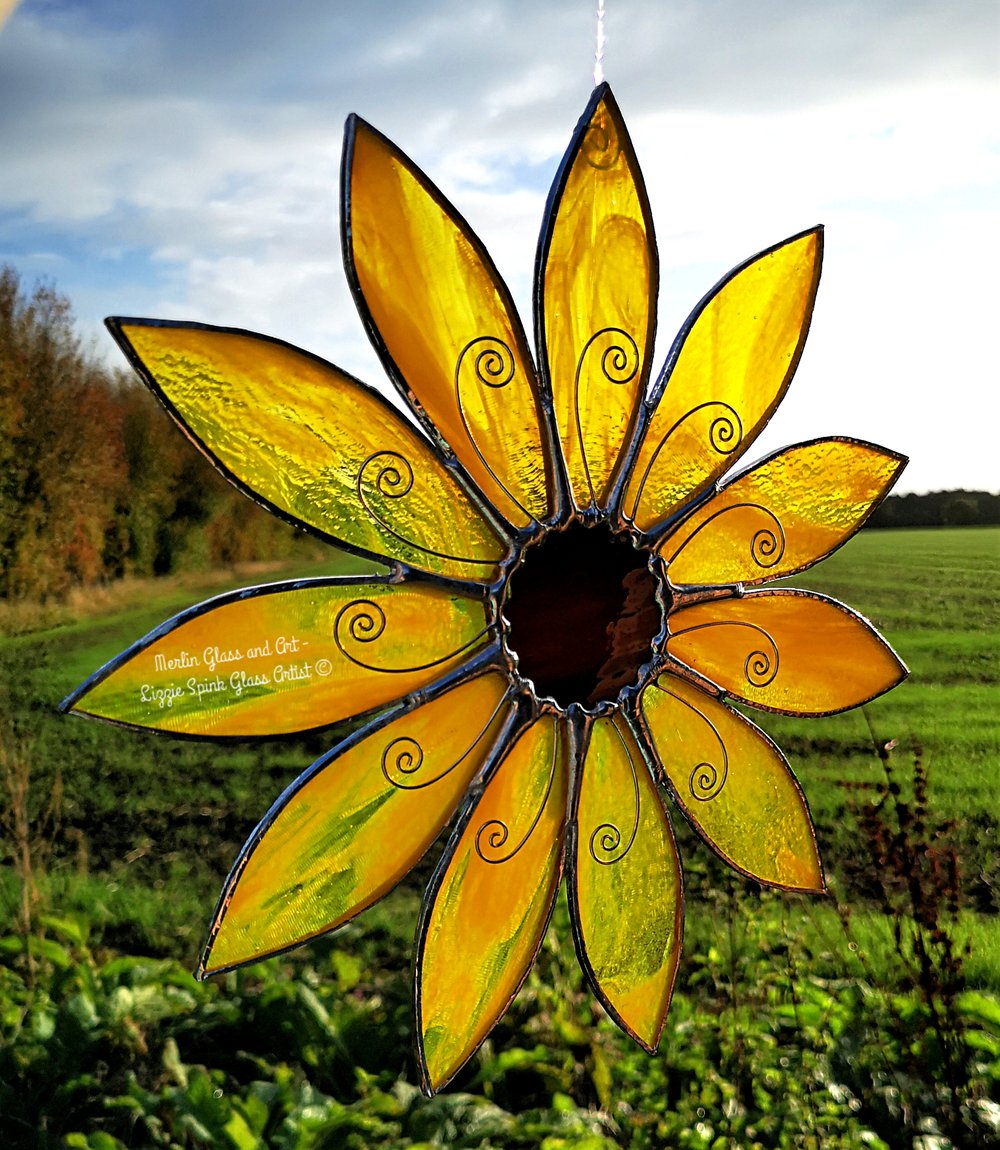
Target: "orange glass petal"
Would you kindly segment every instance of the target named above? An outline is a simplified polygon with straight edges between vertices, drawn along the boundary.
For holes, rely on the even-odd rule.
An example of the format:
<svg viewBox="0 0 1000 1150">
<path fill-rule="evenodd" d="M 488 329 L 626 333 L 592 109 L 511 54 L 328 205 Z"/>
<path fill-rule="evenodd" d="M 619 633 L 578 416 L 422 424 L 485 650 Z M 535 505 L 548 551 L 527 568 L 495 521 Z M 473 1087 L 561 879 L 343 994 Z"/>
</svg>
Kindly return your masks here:
<svg viewBox="0 0 1000 1150">
<path fill-rule="evenodd" d="M 480 241 L 450 203 L 408 158 L 360 119 L 349 121 L 345 171 L 345 253 L 368 316 L 368 328 L 383 357 L 416 411 L 451 448 L 483 492 L 510 523 L 522 527 L 549 514 L 548 487 L 537 382 L 531 356 L 508 291 Z"/>
<path fill-rule="evenodd" d="M 669 617 L 668 654 L 690 667 L 734 697 L 759 708 L 791 714 L 814 715 L 832 714 L 867 702 L 899 683 L 908 671 L 867 621 L 838 602 L 809 592 L 778 590 L 751 592 L 742 597 L 696 604 L 677 611 Z"/>
<path fill-rule="evenodd" d="M 108 325 L 140 373 L 198 445 L 245 491 L 282 514 L 336 542 L 446 576 L 475 581 L 491 581 L 507 548 L 428 444 L 378 394 L 331 365 L 286 344 L 249 333 L 189 325 L 117 319 Z"/>
<path fill-rule="evenodd" d="M 679 805 L 700 835 L 731 867 L 763 883 L 787 889 L 821 893 L 825 886 L 812 823 L 804 797 L 782 754 L 762 732 L 736 711 L 675 676 L 665 675 L 643 691 L 640 704 L 643 724 L 662 770 Z"/>
<path fill-rule="evenodd" d="M 639 168 L 621 114 L 609 90 L 603 85 L 597 91 L 572 143 L 553 194 L 554 214 L 547 222 L 540 255 L 540 325 L 558 427 L 574 504 L 579 508 L 604 505 L 623 446 L 628 443 L 647 381 L 654 328 L 658 267 L 650 211 Z"/>
<path fill-rule="evenodd" d="M 828 438 L 784 449 L 727 484 L 667 537 L 658 549 L 674 586 L 738 583 L 756 584 L 800 572 L 831 553 L 855 533 L 895 481 L 906 462 L 905 457 L 872 444 L 841 438 Z"/>
<path fill-rule="evenodd" d="M 337 927 L 385 895 L 420 859 L 459 804 L 463 793 L 488 754 L 512 707 L 504 701 L 508 682 L 493 671 L 458 686 L 391 722 L 379 721 L 318 762 L 279 801 L 250 838 L 224 888 L 199 973 L 201 977 L 275 953 Z"/>
<path fill-rule="evenodd" d="M 450 1080 L 482 1042 L 510 1004 L 534 960 L 551 913 L 561 872 L 567 785 L 566 749 L 555 717 L 543 715 L 518 738 L 490 780 L 480 800 L 464 820 L 460 835 L 451 845 L 428 894 L 417 942 L 417 998 L 419 1051 L 425 1087 L 433 1092 Z"/>
<path fill-rule="evenodd" d="M 623 516 L 647 532 L 669 518 L 731 466 L 752 443 L 784 395 L 799 360 L 809 326 L 819 278 L 822 244 L 820 228 L 793 238 L 757 256 L 728 275 L 698 307 L 683 328 L 668 359 L 667 378 L 657 383 L 658 403 L 645 431 L 625 490 L 622 505 Z"/>
<path fill-rule="evenodd" d="M 680 863 L 669 819 L 630 729 L 621 715 L 594 720 L 580 778 L 570 896 L 581 961 L 597 994 L 616 1021 L 650 1053 L 657 1047 L 669 1005 L 681 950 L 683 904 Z"/>
<path fill-rule="evenodd" d="M 197 736 L 268 737 L 319 728 L 384 706 L 456 669 L 488 641 L 484 603 L 427 585 L 408 583 L 393 585 L 373 579 L 343 579 L 273 586 L 225 595 L 194 608 L 149 634 L 66 701 L 68 710 L 132 726 Z"/>
</svg>

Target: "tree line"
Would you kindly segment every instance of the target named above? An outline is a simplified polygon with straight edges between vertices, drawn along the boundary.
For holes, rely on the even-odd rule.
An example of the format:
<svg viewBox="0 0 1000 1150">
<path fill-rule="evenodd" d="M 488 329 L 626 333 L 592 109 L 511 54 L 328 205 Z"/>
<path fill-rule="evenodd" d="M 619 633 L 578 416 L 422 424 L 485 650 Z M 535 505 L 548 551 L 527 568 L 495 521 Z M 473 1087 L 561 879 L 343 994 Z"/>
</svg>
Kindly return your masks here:
<svg viewBox="0 0 1000 1150">
<path fill-rule="evenodd" d="M 45 600 L 65 594 L 72 587 L 132 576 L 150 576 L 288 555 L 303 536 L 244 498 L 181 436 L 154 399 L 126 370 L 109 370 L 80 345 L 68 299 L 45 282 L 26 292 L 14 267 L 0 265 L 0 598 Z M 1000 524 L 1000 495 L 973 491 L 948 491 L 888 497 L 874 512 L 867 526 L 882 527 Z"/>
<path fill-rule="evenodd" d="M 1000 494 L 960 489 L 917 494 L 891 495 L 874 511 L 866 526 L 876 528 L 899 527 L 1000 525 Z"/>
<path fill-rule="evenodd" d="M 75 332 L 70 302 L 52 286 L 41 282 L 28 292 L 14 267 L 0 265 L 0 598 L 45 600 L 64 595 L 70 588 L 131 576 L 148 576 L 288 555 L 299 534 L 240 495 L 180 433 L 155 400 L 127 371 L 110 370 L 85 350 Z"/>
</svg>

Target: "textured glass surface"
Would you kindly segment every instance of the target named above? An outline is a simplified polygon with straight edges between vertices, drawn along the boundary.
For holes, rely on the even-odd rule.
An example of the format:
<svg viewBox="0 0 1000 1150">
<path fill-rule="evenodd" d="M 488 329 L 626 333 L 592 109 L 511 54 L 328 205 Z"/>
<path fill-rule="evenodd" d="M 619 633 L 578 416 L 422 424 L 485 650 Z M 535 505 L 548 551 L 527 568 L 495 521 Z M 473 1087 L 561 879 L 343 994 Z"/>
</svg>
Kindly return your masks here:
<svg viewBox="0 0 1000 1150">
<path fill-rule="evenodd" d="M 675 676 L 664 675 L 642 692 L 641 711 L 650 741 L 679 805 L 708 844 L 730 865 L 761 882 L 785 888 L 817 892 L 825 889 L 812 823 L 804 797 L 783 756 L 769 739 L 742 715 Z"/>
<path fill-rule="evenodd" d="M 417 863 L 456 808 L 468 784 L 481 765 L 511 708 L 503 703 L 507 682 L 495 671 L 465 683 L 388 724 L 380 720 L 373 730 L 321 760 L 277 802 L 244 848 L 223 891 L 201 973 L 211 973 L 279 951 L 339 925 L 382 897 Z"/>
<path fill-rule="evenodd" d="M 186 612 L 141 640 L 105 677 L 73 699 L 73 709 L 98 718 L 171 732 L 207 736 L 271 736 L 312 729 L 383 706 L 435 680 L 467 660 L 486 640 L 484 604 L 431 586 L 346 580 L 275 586 L 266 593 L 225 595 Z"/>
<path fill-rule="evenodd" d="M 348 252 L 380 350 L 384 348 L 417 403 L 493 504 L 512 523 L 520 527 L 547 516 L 546 457 L 542 444 L 535 372 L 522 329 L 507 290 L 480 241 L 422 172 L 387 140 L 360 121 L 354 120 L 345 221 Z"/>
<path fill-rule="evenodd" d="M 742 582 L 752 585 L 798 572 L 820 560 L 852 536 L 891 485 L 906 460 L 898 454 L 865 442 L 831 438 L 787 448 L 734 480 L 683 522 L 658 548 L 674 586 Z"/>
<path fill-rule="evenodd" d="M 119 330 L 178 419 L 231 474 L 277 509 L 338 541 L 439 574 L 481 582 L 495 578 L 496 562 L 507 550 L 426 442 L 373 391 L 330 365 L 289 346 L 255 335 L 208 328 L 121 321 Z"/>
<path fill-rule="evenodd" d="M 549 193 L 533 283 L 538 374 L 506 288 L 476 235 L 422 172 L 392 144 L 354 116 L 348 120 L 342 175 L 344 261 L 356 304 L 388 374 L 428 433 L 426 437 L 378 393 L 310 354 L 249 332 L 148 320 L 108 321 L 132 364 L 196 444 L 246 493 L 288 520 L 387 565 L 384 575 L 305 581 L 230 593 L 172 619 L 95 674 L 62 707 L 120 723 L 199 737 L 268 738 L 352 720 L 352 733 L 306 771 L 274 804 L 240 855 L 220 897 L 201 974 L 233 968 L 335 927 L 379 897 L 413 866 L 450 817 L 455 824 L 420 910 L 415 985 L 421 1085 L 430 1094 L 451 1080 L 506 1010 L 537 954 L 566 859 L 570 916 L 578 955 L 592 988 L 615 1022 L 649 1050 L 657 1044 L 679 964 L 683 902 L 680 864 L 661 792 L 669 791 L 710 846 L 733 868 L 784 889 L 819 891 L 824 885 L 806 803 L 781 753 L 731 703 L 800 715 L 833 713 L 870 700 L 905 677 L 905 668 L 864 619 L 821 595 L 750 587 L 805 569 L 851 537 L 899 474 L 905 459 L 873 445 L 836 437 L 785 449 L 732 477 L 732 468 L 769 419 L 793 377 L 808 330 L 821 267 L 822 230 L 798 234 L 741 264 L 704 297 L 673 342 L 658 382 L 648 387 L 658 266 L 649 208 L 636 157 L 608 85 L 594 90 Z"/>
<path fill-rule="evenodd" d="M 907 672 L 895 655 L 865 620 L 839 603 L 811 593 L 790 591 L 752 591 L 744 597 L 693 605 L 678 611 L 669 618 L 668 652 L 740 700 L 761 708 L 792 714 L 813 715 L 830 714 L 865 703 L 900 682 Z"/>
<path fill-rule="evenodd" d="M 616 716 L 595 720 L 580 780 L 571 902 L 583 958 L 597 992 L 618 1021 L 650 1052 L 657 1046 L 667 1012 L 680 955 L 682 924 L 681 871 L 672 829 L 645 762 L 624 719 Z"/>
<path fill-rule="evenodd" d="M 617 105 L 606 88 L 571 145 L 564 182 L 543 243 L 544 260 L 541 270 L 542 326 L 558 428 L 574 501 L 577 507 L 603 506 L 622 446 L 626 443 L 648 378 L 657 281 L 657 259 L 648 204 L 637 162 Z"/>
<path fill-rule="evenodd" d="M 648 424 L 625 491 L 623 513 L 644 531 L 669 517 L 731 466 L 752 443 L 782 398 L 799 359 L 811 316 L 820 269 L 821 232 L 815 229 L 759 255 L 725 279 L 695 311 L 676 342 L 665 390 Z"/>
<path fill-rule="evenodd" d="M 560 875 L 567 783 L 565 752 L 555 718 L 546 715 L 535 722 L 514 744 L 491 780 L 446 858 L 443 874 L 428 894 L 429 907 L 419 933 L 417 990 L 421 1061 L 425 1080 L 432 1090 L 444 1085 L 473 1053 L 506 1010 L 533 961 L 549 919 Z"/>
</svg>

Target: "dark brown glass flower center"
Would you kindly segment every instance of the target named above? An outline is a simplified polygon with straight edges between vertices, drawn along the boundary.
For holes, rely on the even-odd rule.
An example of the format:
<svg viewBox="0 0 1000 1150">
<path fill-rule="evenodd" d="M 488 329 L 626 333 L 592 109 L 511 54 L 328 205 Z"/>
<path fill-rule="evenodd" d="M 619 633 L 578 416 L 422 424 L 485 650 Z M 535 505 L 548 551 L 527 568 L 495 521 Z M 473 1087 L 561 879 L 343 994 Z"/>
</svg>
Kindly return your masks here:
<svg viewBox="0 0 1000 1150">
<path fill-rule="evenodd" d="M 552 697 L 563 708 L 575 701 L 589 706 L 615 698 L 623 687 L 635 681 L 640 667 L 650 659 L 652 641 L 661 627 L 661 609 L 656 600 L 657 581 L 647 566 L 648 554 L 637 551 L 626 537 L 613 535 L 605 526 L 589 527 L 574 525 L 564 531 L 550 533 L 542 542 L 528 548 L 510 579 L 504 602 L 508 648 L 517 655 L 520 675 L 531 680 L 539 697 Z"/>
</svg>

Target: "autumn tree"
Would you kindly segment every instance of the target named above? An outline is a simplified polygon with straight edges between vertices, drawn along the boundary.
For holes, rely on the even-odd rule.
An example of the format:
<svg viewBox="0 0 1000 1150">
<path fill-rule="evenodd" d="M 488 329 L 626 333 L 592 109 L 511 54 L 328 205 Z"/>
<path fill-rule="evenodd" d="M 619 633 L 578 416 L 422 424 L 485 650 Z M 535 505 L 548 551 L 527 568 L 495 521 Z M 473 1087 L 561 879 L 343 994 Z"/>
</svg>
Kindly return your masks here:
<svg viewBox="0 0 1000 1150">
<path fill-rule="evenodd" d="M 123 575 L 150 575 L 289 554 L 296 532 L 250 504 L 218 474 L 178 430 L 150 394 L 125 371 L 112 371 L 85 353 L 75 332 L 69 301 L 44 282 L 26 293 L 14 268 L 0 266 L 0 597 L 43 599 L 64 594 L 69 588 Z"/>
</svg>

